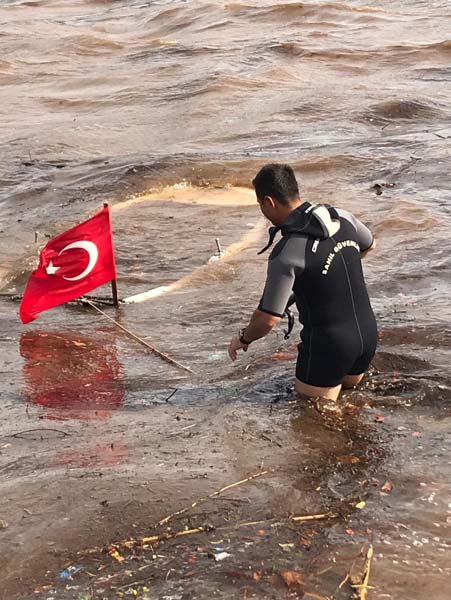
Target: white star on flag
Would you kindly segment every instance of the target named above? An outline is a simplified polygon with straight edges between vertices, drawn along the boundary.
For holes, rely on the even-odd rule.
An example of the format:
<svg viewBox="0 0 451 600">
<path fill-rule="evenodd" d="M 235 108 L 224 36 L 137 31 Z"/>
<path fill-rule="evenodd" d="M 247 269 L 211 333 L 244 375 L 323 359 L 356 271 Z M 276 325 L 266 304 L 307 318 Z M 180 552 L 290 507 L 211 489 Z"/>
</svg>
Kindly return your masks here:
<svg viewBox="0 0 451 600">
<path fill-rule="evenodd" d="M 55 267 L 52 262 L 51 260 L 46 268 L 46 271 L 48 275 L 53 275 L 61 268 L 59 267 Z"/>
</svg>

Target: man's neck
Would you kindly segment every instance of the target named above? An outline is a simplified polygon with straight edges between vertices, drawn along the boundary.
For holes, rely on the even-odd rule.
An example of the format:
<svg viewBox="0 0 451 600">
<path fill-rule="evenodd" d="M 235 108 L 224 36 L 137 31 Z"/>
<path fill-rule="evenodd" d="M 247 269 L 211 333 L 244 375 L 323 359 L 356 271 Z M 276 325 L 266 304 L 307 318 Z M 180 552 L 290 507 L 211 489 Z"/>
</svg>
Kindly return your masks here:
<svg viewBox="0 0 451 600">
<path fill-rule="evenodd" d="M 277 223 L 274 223 L 274 225 L 279 226 L 283 224 L 290 215 L 291 213 L 302 205 L 302 201 L 300 199 L 296 199 L 289 205 L 285 207 L 285 206 L 281 207 L 280 214 L 280 216 Z"/>
</svg>

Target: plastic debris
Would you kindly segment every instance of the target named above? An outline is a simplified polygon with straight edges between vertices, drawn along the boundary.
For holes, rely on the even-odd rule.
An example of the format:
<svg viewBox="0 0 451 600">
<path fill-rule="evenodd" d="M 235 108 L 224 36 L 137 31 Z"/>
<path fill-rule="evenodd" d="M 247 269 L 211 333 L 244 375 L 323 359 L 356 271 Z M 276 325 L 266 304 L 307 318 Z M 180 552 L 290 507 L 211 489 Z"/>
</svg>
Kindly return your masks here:
<svg viewBox="0 0 451 600">
<path fill-rule="evenodd" d="M 356 508 L 360 510 L 362 509 L 366 506 L 366 502 L 364 501 L 362 501 L 358 503 L 355 505 L 355 509 Z"/>
<path fill-rule="evenodd" d="M 72 579 L 74 575 L 83 570 L 83 566 L 76 564 L 72 565 L 71 565 L 59 573 L 59 578 L 62 579 Z"/>
<path fill-rule="evenodd" d="M 219 553 L 214 555 L 215 560 L 217 561 L 221 561 L 227 558 L 233 556 L 229 553 L 225 552 L 221 552 Z"/>
<path fill-rule="evenodd" d="M 108 552 L 108 553 L 111 557 L 115 559 L 119 562 L 123 562 L 125 559 L 119 552 L 117 548 L 113 547 Z"/>
</svg>

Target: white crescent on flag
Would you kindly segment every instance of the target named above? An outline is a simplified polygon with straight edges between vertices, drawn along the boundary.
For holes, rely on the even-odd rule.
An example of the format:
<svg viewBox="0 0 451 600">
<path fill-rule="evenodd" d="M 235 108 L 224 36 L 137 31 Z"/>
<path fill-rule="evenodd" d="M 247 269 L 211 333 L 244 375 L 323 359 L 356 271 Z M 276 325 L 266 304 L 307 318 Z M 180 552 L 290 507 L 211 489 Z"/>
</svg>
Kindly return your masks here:
<svg viewBox="0 0 451 600">
<path fill-rule="evenodd" d="M 69 277 L 63 276 L 63 278 L 69 281 L 77 281 L 82 279 L 88 275 L 92 271 L 96 264 L 98 259 L 98 249 L 95 243 L 85 240 L 82 240 L 71 243 L 66 246 L 59 252 L 58 256 L 59 256 L 66 251 L 71 249 L 80 248 L 84 250 L 88 253 L 89 257 L 89 261 L 87 267 L 78 275 L 73 277 Z"/>
</svg>

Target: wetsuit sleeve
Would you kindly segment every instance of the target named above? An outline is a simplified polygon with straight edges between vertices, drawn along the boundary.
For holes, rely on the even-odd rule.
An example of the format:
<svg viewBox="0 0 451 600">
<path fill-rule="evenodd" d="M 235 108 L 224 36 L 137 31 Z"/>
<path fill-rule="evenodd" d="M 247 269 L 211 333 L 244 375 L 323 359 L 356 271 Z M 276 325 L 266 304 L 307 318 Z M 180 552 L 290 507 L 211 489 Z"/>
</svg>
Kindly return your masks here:
<svg viewBox="0 0 451 600">
<path fill-rule="evenodd" d="M 277 246 L 269 259 L 266 283 L 262 297 L 258 308 L 262 311 L 278 317 L 282 317 L 285 311 L 287 304 L 290 299 L 296 275 L 302 267 L 301 263 L 304 259 L 304 248 L 298 248 L 299 244 L 294 243 L 291 240 L 286 244 L 282 241 L 283 246 L 281 252 Z"/>
<path fill-rule="evenodd" d="M 356 231 L 357 235 L 357 241 L 359 245 L 361 252 L 363 252 L 369 249 L 373 243 L 374 239 L 373 235 L 369 229 L 358 219 L 351 213 L 343 209 L 336 209 L 340 217 L 345 219 L 352 224 Z"/>
</svg>

